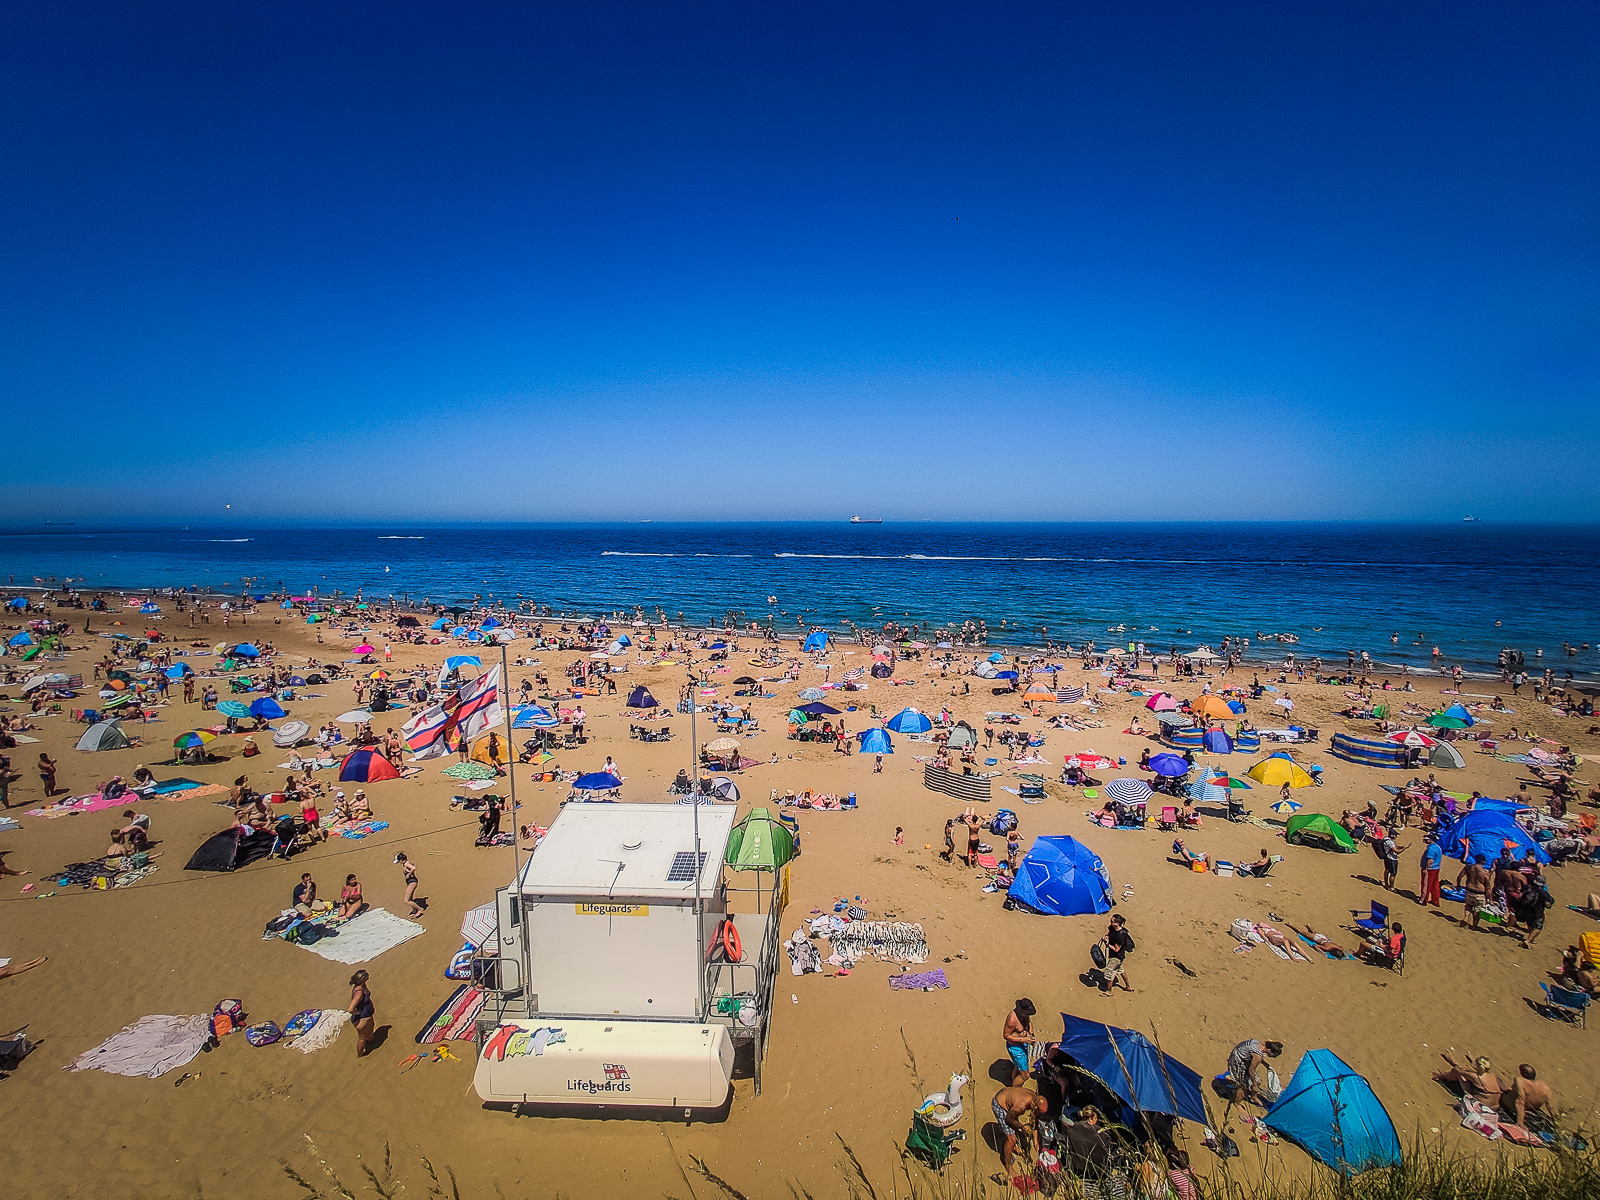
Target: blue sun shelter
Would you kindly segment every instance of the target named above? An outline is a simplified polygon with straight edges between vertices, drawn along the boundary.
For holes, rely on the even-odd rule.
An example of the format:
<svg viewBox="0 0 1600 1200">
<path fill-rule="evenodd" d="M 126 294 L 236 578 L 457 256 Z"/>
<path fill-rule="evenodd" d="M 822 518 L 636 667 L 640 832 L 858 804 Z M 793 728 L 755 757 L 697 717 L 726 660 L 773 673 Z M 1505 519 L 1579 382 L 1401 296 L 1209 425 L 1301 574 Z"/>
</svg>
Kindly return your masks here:
<svg viewBox="0 0 1600 1200">
<path fill-rule="evenodd" d="M 1480 805 L 1456 820 L 1444 833 L 1440 843 L 1445 855 L 1466 860 L 1468 855 L 1482 855 L 1488 863 L 1495 862 L 1505 851 L 1507 841 L 1514 843 L 1513 856 L 1519 860 L 1530 850 L 1534 850 L 1536 861 L 1548 864 L 1549 854 L 1535 842 L 1515 819 L 1514 812 L 1501 808 L 1486 808 Z"/>
<path fill-rule="evenodd" d="M 928 717 L 914 708 L 905 708 L 885 723 L 885 728 L 895 732 L 907 734 L 920 734 L 928 732 L 932 729 L 932 722 Z"/>
<path fill-rule="evenodd" d="M 1109 912 L 1113 904 L 1111 883 L 1101 858 L 1069 835 L 1050 835 L 1037 838 L 1018 868 L 1017 876 L 1008 892 L 1008 900 L 1044 915 L 1099 914 Z"/>
<path fill-rule="evenodd" d="M 1228 734 L 1221 727 L 1214 727 L 1206 730 L 1203 735 L 1203 747 L 1208 753 L 1217 754 L 1231 754 L 1233 750 L 1233 743 Z"/>
<path fill-rule="evenodd" d="M 1265 1117 L 1265 1124 L 1300 1146 L 1321 1163 L 1348 1176 L 1376 1168 L 1401 1165 L 1401 1150 L 1392 1120 L 1366 1080 L 1328 1049 L 1314 1049 L 1305 1054 L 1286 1088 Z"/>
<path fill-rule="evenodd" d="M 894 754 L 892 742 L 888 735 L 882 728 L 870 728 L 860 733 L 860 753 L 867 754 Z"/>
<path fill-rule="evenodd" d="M 273 697 L 267 696 L 256 699 L 250 706 L 250 715 L 263 720 L 271 720 L 286 717 L 287 713 Z"/>
<path fill-rule="evenodd" d="M 826 651 L 828 647 L 828 634 L 823 631 L 815 631 L 808 635 L 804 642 L 802 649 L 805 653 Z"/>
<path fill-rule="evenodd" d="M 1062 1013 L 1063 1031 L 1060 1047 L 1082 1067 L 1106 1085 L 1124 1103 L 1141 1112 L 1167 1114 L 1207 1126 L 1208 1122 L 1201 1090 L 1201 1075 L 1161 1050 L 1141 1033 Z"/>
</svg>

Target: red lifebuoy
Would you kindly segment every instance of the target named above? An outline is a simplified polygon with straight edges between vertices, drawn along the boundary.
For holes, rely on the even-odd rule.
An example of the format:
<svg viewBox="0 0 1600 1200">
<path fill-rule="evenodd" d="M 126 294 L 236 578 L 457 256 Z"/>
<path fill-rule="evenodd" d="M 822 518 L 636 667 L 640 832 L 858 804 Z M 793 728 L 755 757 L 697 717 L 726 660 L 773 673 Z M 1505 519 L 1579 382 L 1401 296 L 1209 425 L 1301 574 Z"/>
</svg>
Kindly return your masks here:
<svg viewBox="0 0 1600 1200">
<path fill-rule="evenodd" d="M 730 962 L 742 962 L 742 943 L 734 922 L 731 918 L 724 920 L 720 933 L 724 949 Z"/>
</svg>

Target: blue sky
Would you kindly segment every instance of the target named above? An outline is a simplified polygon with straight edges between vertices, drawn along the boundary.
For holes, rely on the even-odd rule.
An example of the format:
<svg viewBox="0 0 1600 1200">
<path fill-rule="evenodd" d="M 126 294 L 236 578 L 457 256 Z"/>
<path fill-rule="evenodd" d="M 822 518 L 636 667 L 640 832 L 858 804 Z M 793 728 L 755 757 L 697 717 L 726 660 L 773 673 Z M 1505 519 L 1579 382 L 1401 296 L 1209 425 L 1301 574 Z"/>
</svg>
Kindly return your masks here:
<svg viewBox="0 0 1600 1200">
<path fill-rule="evenodd" d="M 13 518 L 195 518 L 232 511 L 251 518 L 577 519 L 831 517 L 858 511 L 902 519 L 1425 518 L 1600 519 L 1593 458 L 1600 441 L 1599 11 L 1591 5 L 694 5 L 414 5 L 10 5 L 0 17 L 0 222 L 0 388 L 15 424 L 0 474 Z"/>
</svg>

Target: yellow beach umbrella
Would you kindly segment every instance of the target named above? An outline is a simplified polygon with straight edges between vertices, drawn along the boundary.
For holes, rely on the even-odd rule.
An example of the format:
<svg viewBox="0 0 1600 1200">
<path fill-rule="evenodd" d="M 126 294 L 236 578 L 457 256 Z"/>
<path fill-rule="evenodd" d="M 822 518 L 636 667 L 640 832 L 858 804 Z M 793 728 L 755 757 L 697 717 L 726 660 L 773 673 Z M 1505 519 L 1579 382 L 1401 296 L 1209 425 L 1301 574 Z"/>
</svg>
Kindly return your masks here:
<svg viewBox="0 0 1600 1200">
<path fill-rule="evenodd" d="M 1310 774 L 1293 762 L 1284 758 L 1269 757 L 1251 767 L 1247 773 L 1249 777 L 1264 785 L 1276 787 L 1287 783 L 1294 789 L 1313 785 L 1315 781 Z"/>
</svg>

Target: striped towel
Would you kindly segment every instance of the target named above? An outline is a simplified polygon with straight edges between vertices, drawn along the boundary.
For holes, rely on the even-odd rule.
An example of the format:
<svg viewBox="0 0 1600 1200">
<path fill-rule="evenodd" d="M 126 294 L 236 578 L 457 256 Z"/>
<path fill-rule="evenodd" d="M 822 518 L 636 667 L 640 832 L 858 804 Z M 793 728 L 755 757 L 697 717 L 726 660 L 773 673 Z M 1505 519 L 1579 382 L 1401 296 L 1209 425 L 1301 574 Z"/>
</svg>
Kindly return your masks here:
<svg viewBox="0 0 1600 1200">
<path fill-rule="evenodd" d="M 1057 689 L 1055 693 L 1056 701 L 1060 703 L 1075 703 L 1083 699 L 1086 690 L 1081 687 L 1070 687 L 1063 689 Z"/>
</svg>

